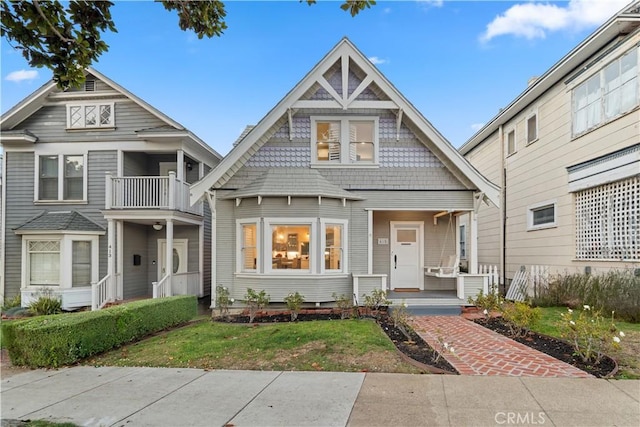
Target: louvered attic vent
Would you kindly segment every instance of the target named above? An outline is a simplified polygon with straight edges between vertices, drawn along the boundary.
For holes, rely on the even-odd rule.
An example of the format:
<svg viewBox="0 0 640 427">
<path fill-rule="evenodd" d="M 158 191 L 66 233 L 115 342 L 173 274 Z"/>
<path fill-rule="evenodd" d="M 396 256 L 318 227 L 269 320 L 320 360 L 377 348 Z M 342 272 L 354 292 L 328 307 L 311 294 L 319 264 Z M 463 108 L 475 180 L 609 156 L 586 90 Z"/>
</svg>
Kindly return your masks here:
<svg viewBox="0 0 640 427">
<path fill-rule="evenodd" d="M 86 80 L 85 83 L 85 91 L 90 92 L 91 90 L 91 92 L 95 91 L 95 80 Z"/>
</svg>

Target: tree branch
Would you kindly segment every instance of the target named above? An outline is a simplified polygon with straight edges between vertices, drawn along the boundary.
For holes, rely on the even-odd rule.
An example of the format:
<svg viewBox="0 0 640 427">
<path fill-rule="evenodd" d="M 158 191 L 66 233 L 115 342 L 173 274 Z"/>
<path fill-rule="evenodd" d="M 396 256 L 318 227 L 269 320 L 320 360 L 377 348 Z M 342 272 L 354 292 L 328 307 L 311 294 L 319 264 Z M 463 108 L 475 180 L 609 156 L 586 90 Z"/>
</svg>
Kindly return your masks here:
<svg viewBox="0 0 640 427">
<path fill-rule="evenodd" d="M 36 9 L 40 15 L 48 25 L 50 28 L 54 33 L 56 35 L 60 38 L 60 40 L 66 43 L 72 43 L 75 41 L 74 40 L 64 37 L 47 18 L 44 13 L 39 4 L 39 0 L 33 0 L 33 4 Z"/>
</svg>

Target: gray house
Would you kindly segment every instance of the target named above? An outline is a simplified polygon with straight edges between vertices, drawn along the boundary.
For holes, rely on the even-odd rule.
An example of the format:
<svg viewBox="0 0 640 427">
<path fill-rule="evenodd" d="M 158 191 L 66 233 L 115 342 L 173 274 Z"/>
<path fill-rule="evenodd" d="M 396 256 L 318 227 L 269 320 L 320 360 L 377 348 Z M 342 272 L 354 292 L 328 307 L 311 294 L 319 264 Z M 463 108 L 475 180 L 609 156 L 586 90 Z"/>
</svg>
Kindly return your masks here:
<svg viewBox="0 0 640 427">
<path fill-rule="evenodd" d="M 376 288 L 387 289 L 400 299 L 425 298 L 458 304 L 481 289 L 487 290 L 487 277 L 477 274 L 476 226 L 475 216 L 484 203 L 498 205 L 499 189 L 479 174 L 405 98 L 348 39 L 343 39 L 255 126 L 248 129 L 221 163 L 200 181 L 191 186 L 191 203 L 205 199 L 211 210 L 213 249 L 212 283 L 228 287 L 233 298 L 242 298 L 248 288 L 267 290 L 274 302 L 282 301 L 288 293 L 298 291 L 315 304 L 333 302 L 332 294 L 354 295 L 358 298 Z M 458 217 L 466 212 L 470 215 L 468 248 L 469 275 L 458 272 L 459 255 Z M 395 295 L 399 290 L 412 293 Z"/>
<path fill-rule="evenodd" d="M 52 82 L 47 83 L 2 116 L 0 142 L 3 148 L 0 267 L 0 293 L 4 299 L 21 293 L 24 306 L 46 288 L 61 296 L 64 308 L 91 306 L 98 309 L 109 301 L 176 294 L 208 295 L 210 291 L 211 275 L 210 211 L 205 203 L 189 204 L 189 184 L 197 181 L 219 163 L 221 156 L 187 129 L 95 70 L 88 69 L 84 87 L 63 92 Z"/>
</svg>

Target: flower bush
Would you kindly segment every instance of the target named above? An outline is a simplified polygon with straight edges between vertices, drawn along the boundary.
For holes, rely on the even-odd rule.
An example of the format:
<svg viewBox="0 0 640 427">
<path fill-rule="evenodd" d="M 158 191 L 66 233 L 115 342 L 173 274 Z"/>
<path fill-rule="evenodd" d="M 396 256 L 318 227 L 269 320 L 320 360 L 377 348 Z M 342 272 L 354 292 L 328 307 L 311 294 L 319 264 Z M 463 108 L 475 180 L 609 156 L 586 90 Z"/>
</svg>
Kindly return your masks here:
<svg viewBox="0 0 640 427">
<path fill-rule="evenodd" d="M 228 288 L 218 285 L 216 288 L 216 306 L 219 310 L 219 314 L 221 318 L 226 318 L 229 314 L 229 307 L 236 301 L 232 298 L 230 298 L 230 293 Z"/>
<path fill-rule="evenodd" d="M 354 311 L 354 307 L 353 300 L 350 296 L 344 294 L 338 295 L 334 292 L 332 295 L 340 312 L 341 318 L 343 320 L 348 318 L 353 315 Z"/>
<path fill-rule="evenodd" d="M 60 297 L 54 293 L 54 291 L 48 288 L 44 288 L 37 292 L 37 298 L 29 304 L 29 311 L 35 315 L 48 315 L 57 314 L 62 312 L 62 302 Z"/>
<path fill-rule="evenodd" d="M 390 317 L 394 325 L 397 329 L 401 331 L 408 341 L 411 341 L 411 336 L 409 332 L 408 332 L 410 328 L 409 324 L 410 316 L 406 304 L 404 300 L 400 306 L 391 310 Z"/>
<path fill-rule="evenodd" d="M 265 290 L 261 290 L 259 293 L 250 288 L 247 288 L 247 291 L 244 297 L 244 300 L 247 305 L 249 309 L 249 323 L 253 323 L 253 322 L 258 311 L 268 305 L 270 301 L 270 297 Z"/>
<path fill-rule="evenodd" d="M 591 306 L 584 304 L 581 310 L 573 310 L 569 307 L 566 313 L 561 313 L 561 319 L 558 324 L 562 337 L 568 340 L 574 349 L 574 354 L 580 357 L 584 363 L 591 362 L 597 364 L 601 361 L 604 355 L 611 350 L 619 347 L 621 340 L 625 335 L 623 331 L 618 331 L 616 326 L 613 320 L 614 312 L 611 313 L 611 319 L 605 319 L 598 310 L 594 310 Z"/>
<path fill-rule="evenodd" d="M 370 295 L 363 294 L 365 306 L 370 314 L 377 315 L 381 307 L 391 305 L 391 301 L 387 300 L 385 291 L 381 289 L 374 289 Z"/>
<path fill-rule="evenodd" d="M 291 321 L 296 321 L 301 307 L 305 300 L 303 296 L 296 291 L 295 293 L 289 293 L 284 299 L 288 309 L 290 310 L 291 316 Z"/>
<path fill-rule="evenodd" d="M 485 316 L 489 317 L 491 311 L 500 311 L 504 301 L 496 289 L 491 289 L 489 293 L 485 295 L 482 289 L 479 293 L 476 298 L 470 297 L 468 298 L 468 302 L 473 305 L 482 310 Z"/>
</svg>

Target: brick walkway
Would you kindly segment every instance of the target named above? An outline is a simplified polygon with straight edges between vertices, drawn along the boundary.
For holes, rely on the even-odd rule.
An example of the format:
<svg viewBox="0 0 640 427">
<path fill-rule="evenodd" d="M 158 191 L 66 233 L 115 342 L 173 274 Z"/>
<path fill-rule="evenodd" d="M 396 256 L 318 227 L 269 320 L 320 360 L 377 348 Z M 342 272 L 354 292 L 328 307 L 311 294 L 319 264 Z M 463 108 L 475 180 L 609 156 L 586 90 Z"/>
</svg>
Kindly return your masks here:
<svg viewBox="0 0 640 427">
<path fill-rule="evenodd" d="M 430 345 L 436 349 L 442 347 L 438 342 L 438 336 L 455 349 L 454 355 L 446 353 L 442 356 L 463 375 L 523 376 L 544 377 L 570 377 L 591 378 L 591 375 L 581 370 L 483 327 L 461 317 L 451 316 L 415 316 L 411 321 L 413 329 Z"/>
</svg>

